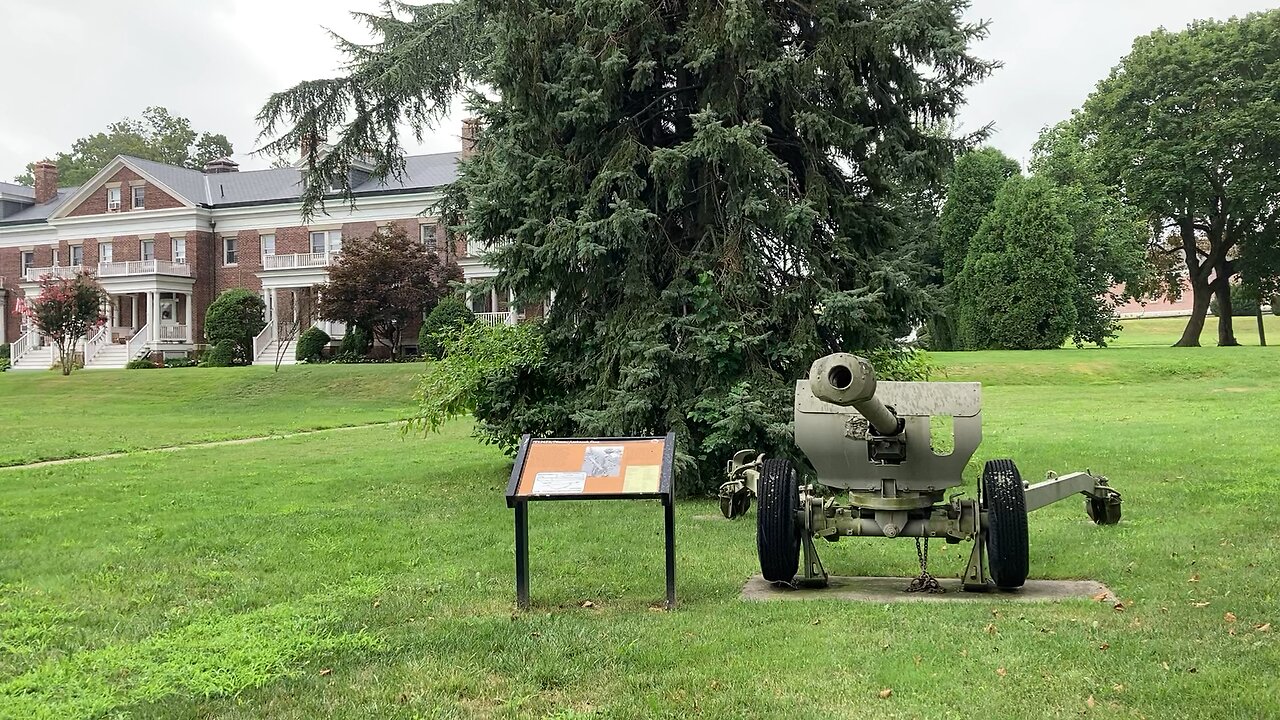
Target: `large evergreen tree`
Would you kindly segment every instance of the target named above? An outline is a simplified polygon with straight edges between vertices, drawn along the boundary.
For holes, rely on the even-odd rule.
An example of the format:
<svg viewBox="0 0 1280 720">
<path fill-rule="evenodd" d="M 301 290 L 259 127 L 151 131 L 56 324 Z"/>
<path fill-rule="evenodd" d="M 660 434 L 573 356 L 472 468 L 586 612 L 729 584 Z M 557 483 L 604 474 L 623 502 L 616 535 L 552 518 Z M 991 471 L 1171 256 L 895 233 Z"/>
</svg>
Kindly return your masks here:
<svg viewBox="0 0 1280 720">
<path fill-rule="evenodd" d="M 942 311 L 929 320 L 930 347 L 939 350 L 957 349 L 955 283 L 963 269 L 970 245 L 985 218 L 993 208 L 998 191 L 1009 178 L 1020 173 L 1019 163 L 995 148 L 987 147 L 967 152 L 958 157 L 948 176 L 946 194 L 938 224 L 938 243 L 940 247 Z"/>
<path fill-rule="evenodd" d="M 1109 181 L 1119 187 L 1124 199 L 1137 207 L 1151 220 L 1158 240 L 1171 230 L 1178 241 L 1165 249 L 1182 256 L 1193 293 L 1194 311 L 1177 346 L 1197 346 L 1212 292 L 1225 309 L 1219 322 L 1219 345 L 1236 345 L 1230 313 L 1230 279 L 1240 271 L 1238 259 L 1248 237 L 1270 235 L 1267 224 L 1276 222 L 1272 209 L 1280 203 L 1280 67 L 1280 9 L 1224 21 L 1201 21 L 1178 33 L 1162 29 L 1136 40 L 1132 50 L 1086 102 L 1081 118 L 1086 138 Z"/>
<path fill-rule="evenodd" d="M 992 212 L 988 213 L 970 245 L 963 270 L 954 287 L 958 308 L 957 333 L 961 346 L 967 349 L 1051 349 L 1060 347 L 1076 326 L 1076 308 L 1072 300 L 1078 286 L 1074 271 L 1071 225 L 1062 211 L 1056 189 L 1047 179 L 1013 176 L 999 189 Z"/>
<path fill-rule="evenodd" d="M 397 122 L 407 119 L 420 128 L 469 83 L 484 84 L 493 94 L 470 98 L 483 127 L 477 149 L 449 193 L 456 229 L 487 245 L 500 282 L 528 301 L 556 296 L 545 324 L 546 361 L 534 376 L 493 384 L 502 394 L 476 408 L 482 429 L 501 439 L 519 432 L 601 435 L 678 432 L 685 489 L 711 487 L 729 453 L 741 447 L 788 449 L 792 386 L 817 356 L 835 350 L 869 349 L 890 343 L 925 313 L 918 257 L 904 241 L 901 216 L 890 199 L 895 179 L 937 176 L 956 151 L 956 142 L 922 130 L 953 115 L 967 89 L 993 67 L 969 55 L 969 45 L 985 28 L 964 22 L 965 0 L 820 0 L 810 3 L 725 3 L 625 0 L 562 0 L 534 5 L 510 0 L 464 0 L 366 18 L 384 40 L 370 49 L 348 45 L 354 60 L 348 76 L 301 85 L 272 98 L 261 115 L 267 128 L 283 127 L 278 147 L 336 133 L 336 148 L 317 165 L 328 177 L 359 155 L 373 153 L 380 169 L 395 173 Z"/>
</svg>

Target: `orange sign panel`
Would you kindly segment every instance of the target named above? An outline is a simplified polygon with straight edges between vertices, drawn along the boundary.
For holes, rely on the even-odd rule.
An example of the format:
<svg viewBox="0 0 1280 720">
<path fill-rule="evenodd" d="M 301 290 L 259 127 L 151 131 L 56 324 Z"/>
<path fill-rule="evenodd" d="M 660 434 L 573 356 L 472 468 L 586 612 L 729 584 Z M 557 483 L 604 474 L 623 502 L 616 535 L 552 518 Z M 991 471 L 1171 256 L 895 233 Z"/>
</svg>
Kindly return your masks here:
<svg viewBox="0 0 1280 720">
<path fill-rule="evenodd" d="M 591 439 L 526 439 L 523 444 L 508 495 L 521 498 L 598 497 L 657 496 L 670 493 L 670 465 L 673 448 L 669 446 L 670 437 L 651 438 Z"/>
</svg>

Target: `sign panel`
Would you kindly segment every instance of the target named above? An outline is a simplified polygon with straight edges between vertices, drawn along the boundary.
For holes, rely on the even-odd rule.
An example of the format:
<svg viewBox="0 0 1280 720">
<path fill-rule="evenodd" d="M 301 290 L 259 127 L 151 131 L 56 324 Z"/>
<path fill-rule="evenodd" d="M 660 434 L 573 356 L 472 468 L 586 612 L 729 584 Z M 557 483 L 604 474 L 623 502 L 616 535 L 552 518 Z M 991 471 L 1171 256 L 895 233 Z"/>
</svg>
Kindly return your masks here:
<svg viewBox="0 0 1280 720">
<path fill-rule="evenodd" d="M 674 449 L 670 437 L 616 438 L 546 439 L 525 438 L 522 442 L 507 494 L 509 504 L 518 500 L 659 497 L 670 495 L 671 471 Z"/>
</svg>

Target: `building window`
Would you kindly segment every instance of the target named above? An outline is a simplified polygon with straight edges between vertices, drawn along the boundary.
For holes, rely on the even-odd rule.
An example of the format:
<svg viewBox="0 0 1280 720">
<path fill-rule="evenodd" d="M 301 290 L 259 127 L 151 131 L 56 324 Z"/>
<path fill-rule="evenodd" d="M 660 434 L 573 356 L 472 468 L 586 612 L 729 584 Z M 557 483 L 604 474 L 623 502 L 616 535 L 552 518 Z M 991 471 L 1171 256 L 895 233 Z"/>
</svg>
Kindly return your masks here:
<svg viewBox="0 0 1280 720">
<path fill-rule="evenodd" d="M 326 251 L 327 241 L 327 232 L 317 231 L 310 233 L 310 252 L 313 254 L 321 254 Z"/>
<path fill-rule="evenodd" d="M 21 254 L 21 268 L 24 275 L 34 266 L 34 251 L 23 251 Z"/>
<path fill-rule="evenodd" d="M 333 253 L 338 253 L 341 249 L 341 231 L 333 230 L 335 231 L 314 231 L 310 233 L 310 250 L 312 254 Z"/>
<path fill-rule="evenodd" d="M 83 265 L 83 246 L 79 245 L 70 246 L 70 264 L 73 266 L 79 266 Z"/>
<path fill-rule="evenodd" d="M 437 225 L 434 223 L 424 223 L 420 225 L 420 238 L 423 245 L 426 249 L 434 251 L 437 250 Z"/>
<path fill-rule="evenodd" d="M 155 259 L 154 250 L 154 240 L 141 240 L 141 260 L 148 261 Z"/>
<path fill-rule="evenodd" d="M 99 245 L 99 261 L 107 263 L 113 262 L 113 242 L 101 242 Z"/>
<path fill-rule="evenodd" d="M 114 188 L 107 188 L 107 210 L 110 212 L 119 210 L 121 205 L 121 190 L 118 186 Z"/>
<path fill-rule="evenodd" d="M 145 209 L 145 186 L 138 185 L 131 188 L 132 192 L 132 209 Z"/>
<path fill-rule="evenodd" d="M 172 247 L 172 252 L 171 256 L 174 263 L 186 264 L 186 251 L 185 238 L 179 237 L 171 237 Z"/>
<path fill-rule="evenodd" d="M 224 265 L 233 265 L 237 264 L 237 239 L 234 237 L 227 237 L 223 239 L 223 253 L 224 257 L 223 262 Z"/>
<path fill-rule="evenodd" d="M 265 234 L 260 236 L 260 241 L 262 253 L 265 262 L 266 256 L 275 256 L 275 242 L 276 238 L 274 234 Z"/>
</svg>

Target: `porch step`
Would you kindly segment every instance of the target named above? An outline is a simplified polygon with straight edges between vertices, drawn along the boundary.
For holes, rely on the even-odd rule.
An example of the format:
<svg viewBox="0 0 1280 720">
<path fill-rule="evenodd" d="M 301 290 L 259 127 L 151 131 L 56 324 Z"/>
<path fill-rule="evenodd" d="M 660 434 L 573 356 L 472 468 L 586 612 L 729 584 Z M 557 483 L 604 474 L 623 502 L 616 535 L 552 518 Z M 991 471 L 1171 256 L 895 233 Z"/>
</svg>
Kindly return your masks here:
<svg viewBox="0 0 1280 720">
<path fill-rule="evenodd" d="M 52 350 L 49 346 L 34 348 L 17 358 L 11 360 L 10 371 L 25 371 L 48 370 L 55 364 L 56 350 Z"/>
<path fill-rule="evenodd" d="M 254 365 L 275 365 L 280 347 L 279 341 L 273 341 L 267 345 L 254 361 Z M 285 343 L 281 365 L 290 365 L 297 364 L 296 357 L 296 340 L 291 340 Z"/>
<path fill-rule="evenodd" d="M 112 368 L 117 369 L 124 368 L 131 359 L 128 354 L 127 345 L 120 343 L 113 343 L 105 346 L 86 364 L 86 369 L 103 369 Z"/>
</svg>

